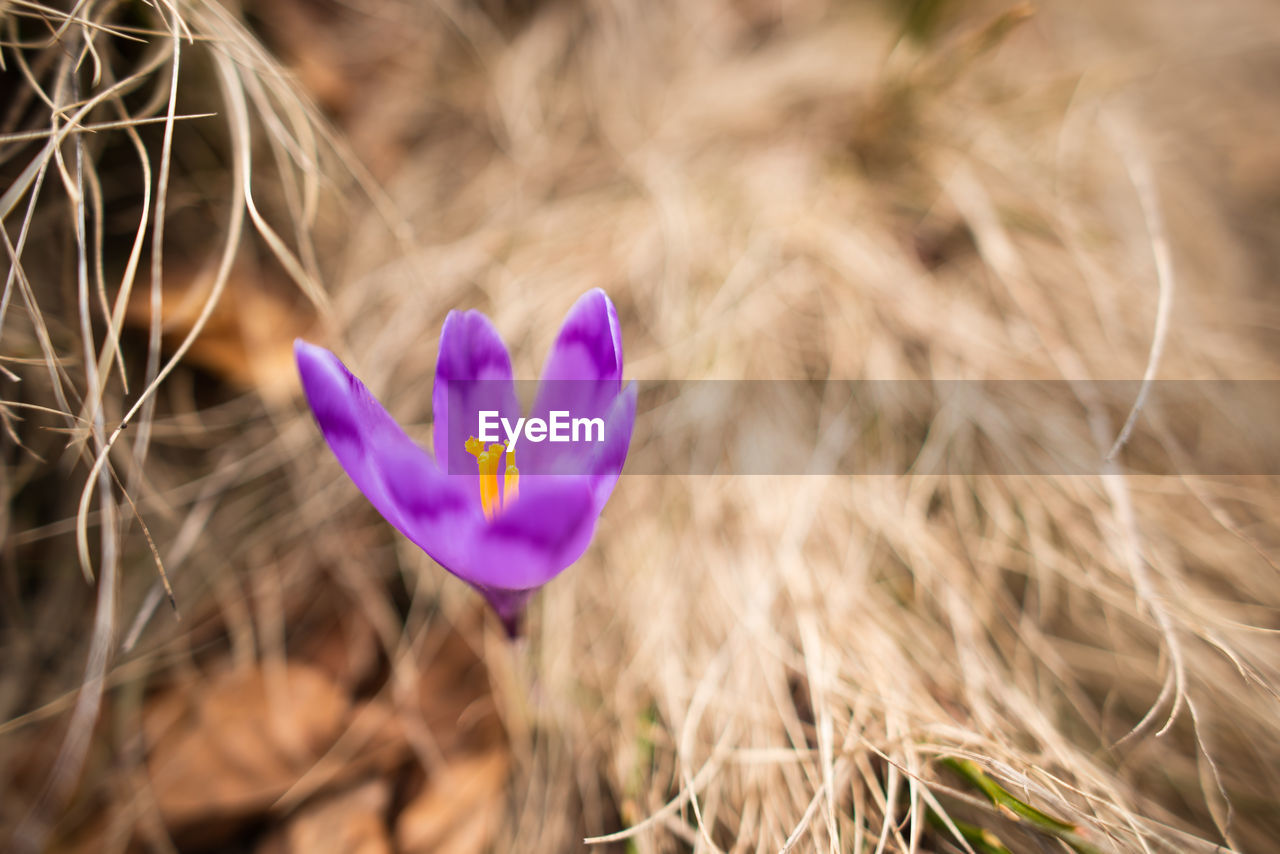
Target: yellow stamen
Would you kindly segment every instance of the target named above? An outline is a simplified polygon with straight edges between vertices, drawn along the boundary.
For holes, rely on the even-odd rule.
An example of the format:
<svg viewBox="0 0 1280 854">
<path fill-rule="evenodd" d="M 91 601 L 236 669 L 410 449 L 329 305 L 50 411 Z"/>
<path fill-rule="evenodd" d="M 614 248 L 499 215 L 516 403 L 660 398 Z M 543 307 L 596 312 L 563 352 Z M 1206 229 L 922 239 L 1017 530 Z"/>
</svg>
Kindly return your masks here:
<svg viewBox="0 0 1280 854">
<path fill-rule="evenodd" d="M 499 490 L 499 471 L 506 447 L 501 443 L 495 443 L 489 446 L 488 450 L 484 450 L 483 443 L 474 437 L 470 437 L 465 445 L 466 450 L 477 458 L 479 477 L 479 486 L 481 505 L 486 519 L 492 520 L 504 503 Z"/>
<path fill-rule="evenodd" d="M 501 506 L 501 500 L 498 474 L 505 448 L 501 443 L 495 443 L 490 446 L 484 457 L 484 463 L 481 467 L 481 494 L 482 508 L 487 519 L 492 519 Z"/>
<path fill-rule="evenodd" d="M 507 465 L 504 478 L 503 501 L 503 506 L 515 501 L 518 497 L 518 491 L 519 471 L 515 464 L 514 455 L 514 450 L 507 453 Z"/>
</svg>

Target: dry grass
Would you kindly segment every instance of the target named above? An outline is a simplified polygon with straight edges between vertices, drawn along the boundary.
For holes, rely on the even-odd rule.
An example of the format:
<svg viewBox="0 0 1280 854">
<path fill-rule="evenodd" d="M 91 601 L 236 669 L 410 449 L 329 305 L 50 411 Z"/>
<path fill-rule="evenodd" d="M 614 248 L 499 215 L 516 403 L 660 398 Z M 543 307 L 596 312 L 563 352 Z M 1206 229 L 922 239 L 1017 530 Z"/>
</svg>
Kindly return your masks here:
<svg viewBox="0 0 1280 854">
<path fill-rule="evenodd" d="M 624 840 L 637 851 L 968 851 L 950 818 L 993 831 L 1014 851 L 1062 845 L 989 804 L 943 757 L 972 758 L 1017 799 L 1070 823 L 1100 851 L 1267 850 L 1280 831 L 1276 527 L 1280 501 L 1272 478 L 975 476 L 825 476 L 819 448 L 809 477 L 624 477 L 587 556 L 534 600 L 528 642 L 514 648 L 470 619 L 476 597 L 381 524 L 328 457 L 290 388 L 278 345 L 303 328 L 338 348 L 398 417 L 426 432 L 436 328 L 451 307 L 483 308 L 512 344 L 519 375 L 533 376 L 565 308 L 586 288 L 603 285 L 620 307 L 630 376 L 638 378 L 1044 378 L 1076 381 L 1076 400 L 1045 400 L 1045 415 L 1103 455 L 1126 417 L 1096 405 L 1090 383 L 1106 378 L 1276 378 L 1274 205 L 1280 190 L 1277 11 L 1264 1 L 1095 3 L 946 4 L 929 39 L 902 38 L 898 6 L 794 0 L 691 3 L 549 2 L 529 12 L 450 1 L 320 7 L 334 26 L 297 36 L 297 2 L 262 11 L 261 30 L 298 73 L 290 78 L 242 24 L 213 4 L 78 3 L 70 15 L 25 2 L 4 6 L 3 212 L 10 263 L 1 316 L 5 618 L 0 765 L 10 782 L 0 816 L 27 848 L 87 821 L 110 779 L 139 779 L 142 687 L 226 659 L 282 665 L 313 587 L 338 586 L 369 615 L 392 673 L 403 673 L 439 625 L 455 623 L 485 654 L 514 760 L 495 850 L 572 851 L 584 836 Z M 144 783 L 112 827 L 163 848 Z M 930 449 L 964 455 L 972 433 L 1000 441 L 994 424 L 939 426 Z M 1148 417 L 1134 431 L 1176 448 L 1181 425 Z M 309 89 L 343 128 L 332 133 L 303 93 Z M 159 557 L 184 620 L 165 609 Z M 236 346 L 209 345 L 219 324 Z M 891 410 L 882 441 L 898 442 Z"/>
</svg>

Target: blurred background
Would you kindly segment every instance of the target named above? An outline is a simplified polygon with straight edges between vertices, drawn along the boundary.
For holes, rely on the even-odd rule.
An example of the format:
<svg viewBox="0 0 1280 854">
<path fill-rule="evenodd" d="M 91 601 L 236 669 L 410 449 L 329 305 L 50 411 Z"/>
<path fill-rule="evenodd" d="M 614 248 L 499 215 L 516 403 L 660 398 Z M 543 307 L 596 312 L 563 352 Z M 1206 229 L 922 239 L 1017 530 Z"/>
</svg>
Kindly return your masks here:
<svg viewBox="0 0 1280 854">
<path fill-rule="evenodd" d="M 1280 492 L 1246 447 L 1209 439 L 1176 407 L 1153 408 L 1136 419 L 1131 442 L 1163 460 L 1160 477 L 1114 464 L 1096 475 L 982 474 L 977 455 L 1003 452 L 1011 473 L 1045 436 L 1103 458 L 1130 413 L 1095 391 L 1102 380 L 1279 380 L 1280 8 L 1268 2 L 893 0 L 247 0 L 0 3 L 0 201 L 7 271 L 0 306 L 0 834 L 8 851 L 236 852 L 1272 851 L 1280 831 Z M 484 310 L 511 347 L 517 378 L 533 379 L 569 305 L 594 286 L 617 303 L 629 377 L 644 380 L 1038 380 L 1057 390 L 1023 402 L 1043 416 L 1004 422 L 996 409 L 929 423 L 885 405 L 867 429 L 896 476 L 841 474 L 819 444 L 799 474 L 749 477 L 654 467 L 622 477 L 585 556 L 533 598 L 524 639 L 511 645 L 473 592 L 393 531 L 342 473 L 302 401 L 290 346 L 297 335 L 334 349 L 418 440 L 429 440 L 437 330 L 450 309 Z M 699 459 L 741 438 L 688 429 L 687 412 L 655 407 L 636 434 L 697 436 Z"/>
</svg>

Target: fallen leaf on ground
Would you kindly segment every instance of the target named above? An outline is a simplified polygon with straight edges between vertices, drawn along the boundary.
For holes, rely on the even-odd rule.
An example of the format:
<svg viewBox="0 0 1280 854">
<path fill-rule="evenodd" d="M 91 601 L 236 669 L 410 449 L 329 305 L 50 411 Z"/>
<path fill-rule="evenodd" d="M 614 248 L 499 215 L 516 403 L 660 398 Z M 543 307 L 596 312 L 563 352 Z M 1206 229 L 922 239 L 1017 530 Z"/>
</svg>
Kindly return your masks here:
<svg viewBox="0 0 1280 854">
<path fill-rule="evenodd" d="M 486 665 L 461 632 L 449 631 L 433 651 L 417 661 L 418 674 L 417 699 L 424 723 L 444 754 L 485 752 L 505 743 L 505 734 L 493 699 Z"/>
<path fill-rule="evenodd" d="M 261 273 L 234 268 L 220 298 L 184 358 L 240 389 L 255 389 L 266 399 L 274 402 L 288 399 L 297 389 L 292 346 L 293 339 L 306 333 L 312 322 L 311 310 L 299 307 L 289 284 L 275 282 Z M 213 277 L 209 272 L 192 269 L 176 269 L 164 273 L 161 310 L 162 339 L 167 353 L 171 353 L 194 327 L 212 293 Z M 125 323 L 136 329 L 149 330 L 151 321 L 150 288 L 144 283 L 134 288 L 125 313 Z"/>
<path fill-rule="evenodd" d="M 293 663 L 276 679 L 257 668 L 223 672 L 208 680 L 169 691 L 147 704 L 143 724 L 150 750 L 147 766 L 156 801 L 166 826 L 177 831 L 196 826 L 218 826 L 225 831 L 236 821 L 266 810 L 305 773 L 333 743 L 347 723 L 350 706 L 348 698 L 331 680 L 316 669 Z"/>
<path fill-rule="evenodd" d="M 367 781 L 353 788 L 319 800 L 306 806 L 289 820 L 284 835 L 284 851 L 288 854 L 389 854 L 392 850 L 386 819 L 391 797 L 391 785 L 387 780 L 377 779 Z"/>
<path fill-rule="evenodd" d="M 349 691 L 355 692 L 376 674 L 379 663 L 379 651 L 377 633 L 372 623 L 357 603 L 331 596 L 324 598 L 325 608 L 309 608 L 304 618 L 313 621 L 316 629 L 305 634 L 291 647 L 290 656 L 316 666 Z"/>
<path fill-rule="evenodd" d="M 347 724 L 329 751 L 305 772 L 273 806 L 286 811 L 311 798 L 317 793 L 348 780 L 372 773 L 390 774 L 409 758 L 409 745 L 400 716 L 382 699 L 373 699 L 355 707 Z"/>
<path fill-rule="evenodd" d="M 396 819 L 396 847 L 404 854 L 423 854 L 427 852 L 446 851 L 456 854 L 468 854 L 487 850 L 505 807 L 505 792 L 509 763 L 506 749 L 497 749 L 481 754 L 454 758 L 430 778 L 424 791 L 408 803 Z"/>
</svg>

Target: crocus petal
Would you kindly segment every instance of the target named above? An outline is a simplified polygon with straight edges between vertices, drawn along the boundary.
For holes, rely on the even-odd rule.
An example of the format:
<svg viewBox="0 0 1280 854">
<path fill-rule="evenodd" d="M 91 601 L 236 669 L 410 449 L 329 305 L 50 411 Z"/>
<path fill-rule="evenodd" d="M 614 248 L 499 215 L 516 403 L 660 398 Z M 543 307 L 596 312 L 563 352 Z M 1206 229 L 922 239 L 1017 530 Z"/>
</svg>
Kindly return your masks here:
<svg viewBox="0 0 1280 854">
<path fill-rule="evenodd" d="M 435 556 L 428 543 L 435 544 L 443 532 L 455 531 L 482 522 L 479 509 L 465 488 L 468 478 L 446 476 L 437 469 L 429 454 L 409 438 L 361 382 L 329 350 L 299 340 L 295 341 L 295 354 L 306 397 L 322 434 L 349 477 L 380 513 L 401 532 Z M 404 503 L 402 481 L 408 477 L 415 482 L 414 496 L 430 496 L 411 505 Z"/>
<path fill-rule="evenodd" d="M 520 498 L 505 509 L 471 539 L 468 554 L 456 564 L 446 567 L 478 588 L 511 591 L 533 589 L 549 581 L 579 558 L 588 545 L 596 523 L 593 486 L 590 477 L 544 476 L 525 480 L 522 476 Z"/>
<path fill-rule="evenodd" d="M 597 288 L 586 292 L 570 309 L 550 352 L 541 377 L 543 382 L 561 380 L 586 380 L 609 381 L 620 385 L 623 367 L 621 332 L 615 308 L 603 290 Z"/>
<path fill-rule="evenodd" d="M 605 440 L 597 447 L 589 465 L 593 474 L 593 491 L 595 510 L 597 514 L 603 509 L 620 475 L 626 460 L 633 431 L 637 401 L 637 387 L 635 382 L 630 382 L 616 399 L 614 405 L 605 420 Z"/>
<path fill-rule="evenodd" d="M 621 386 L 623 359 L 620 327 L 614 306 L 601 289 L 593 289 L 581 297 L 570 310 L 552 347 L 544 368 L 531 414 L 532 418 L 548 420 L 551 412 L 565 412 L 571 418 L 604 418 L 612 408 Z M 581 447 L 545 442 L 527 447 L 524 463 L 531 473 L 554 473 L 581 468 L 573 462 L 585 456 Z"/>
<path fill-rule="evenodd" d="M 438 563 L 465 580 L 470 580 L 454 568 L 466 565 L 473 540 L 482 535 L 488 524 L 480 508 L 479 498 L 472 488 L 477 478 L 473 475 L 449 475 L 441 473 L 430 456 L 415 445 L 412 449 L 403 446 L 382 452 L 385 470 L 383 478 L 390 499 L 400 515 L 399 530 Z"/>
<path fill-rule="evenodd" d="M 511 362 L 506 347 L 488 318 L 479 311 L 448 313 L 442 329 L 432 398 L 434 423 L 433 432 L 435 456 L 440 469 L 451 474 L 475 472 L 476 461 L 465 449 L 466 440 L 476 432 L 479 411 L 493 410 L 514 423 L 521 413 L 512 382 Z"/>
<path fill-rule="evenodd" d="M 444 494 L 420 461 L 409 455 L 388 455 L 388 463 L 400 466 L 386 481 L 389 493 L 403 520 L 401 531 L 451 573 L 485 593 L 530 590 L 544 584 L 577 559 L 586 548 L 596 521 L 593 478 L 580 476 L 521 478 L 520 497 L 490 521 L 468 509 L 479 504 L 455 489 Z M 437 475 L 433 478 L 454 482 L 464 478 L 458 475 Z"/>
</svg>

